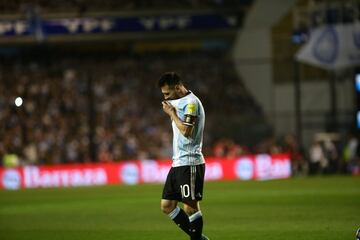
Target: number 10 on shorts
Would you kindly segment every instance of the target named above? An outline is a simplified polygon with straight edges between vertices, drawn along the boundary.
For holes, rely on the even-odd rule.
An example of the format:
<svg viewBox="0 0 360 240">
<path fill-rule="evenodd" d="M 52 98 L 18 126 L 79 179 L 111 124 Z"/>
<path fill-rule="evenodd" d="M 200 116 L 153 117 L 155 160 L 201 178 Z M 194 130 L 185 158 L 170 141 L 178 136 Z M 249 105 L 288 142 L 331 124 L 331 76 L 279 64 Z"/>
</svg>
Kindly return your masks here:
<svg viewBox="0 0 360 240">
<path fill-rule="evenodd" d="M 190 196 L 190 188 L 188 184 L 184 184 L 186 185 L 180 185 L 181 190 L 181 194 L 183 198 L 186 198 Z"/>
</svg>

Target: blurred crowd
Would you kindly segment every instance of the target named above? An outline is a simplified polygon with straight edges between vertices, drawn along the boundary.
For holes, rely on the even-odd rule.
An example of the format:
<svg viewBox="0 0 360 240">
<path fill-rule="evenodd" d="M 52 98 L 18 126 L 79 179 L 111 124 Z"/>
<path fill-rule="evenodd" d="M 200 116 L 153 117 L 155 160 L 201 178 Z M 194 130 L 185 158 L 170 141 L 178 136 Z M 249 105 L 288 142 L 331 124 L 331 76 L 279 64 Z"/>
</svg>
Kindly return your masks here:
<svg viewBox="0 0 360 240">
<path fill-rule="evenodd" d="M 229 138 L 220 139 L 213 144 L 213 153 L 215 157 L 229 158 L 233 158 L 240 155 L 256 153 L 259 154 L 265 153 L 269 154 L 288 153 L 292 162 L 292 169 L 293 175 L 303 176 L 306 175 L 315 175 L 349 173 L 360 174 L 360 150 L 358 138 L 354 134 L 350 133 L 343 137 L 338 134 L 320 133 L 314 136 L 314 140 L 310 147 L 306 148 L 302 147 L 295 135 L 289 134 L 278 139 L 274 137 L 265 138 L 253 147 L 239 144 Z"/>
<path fill-rule="evenodd" d="M 310 148 L 308 153 L 309 165 L 309 173 L 312 174 L 342 173 L 350 173 L 350 172 L 360 174 L 360 166 L 359 149 L 358 138 L 354 134 L 350 133 L 343 139 L 338 137 L 334 138 L 328 137 L 315 137 L 313 142 Z"/>
<path fill-rule="evenodd" d="M 311 29 L 325 25 L 330 24 L 342 24 L 358 22 L 360 18 L 359 12 L 360 12 L 360 0 L 334 0 L 330 1 L 326 0 L 308 0 L 306 5 L 303 5 L 295 9 L 294 14 L 294 33 L 302 34 L 303 41 L 306 41 L 311 30 Z"/>
<path fill-rule="evenodd" d="M 189 55 L 171 55 L 131 56 L 110 58 L 60 59 L 6 63 L 0 65 L 0 158 L 11 160 L 14 155 L 23 164 L 52 164 L 97 161 L 104 162 L 129 159 L 169 158 L 172 153 L 172 140 L 170 121 L 162 111 L 161 104 L 162 96 L 156 85 L 157 80 L 164 71 L 177 70 L 188 86 L 201 98 L 207 111 L 207 124 L 205 154 L 212 154 L 212 143 L 217 140 L 211 137 L 212 116 L 235 112 L 261 114 L 260 110 L 236 75 L 230 60 L 223 54 L 193 53 Z M 23 104 L 18 107 L 13 103 L 17 96 L 23 98 Z"/>
<path fill-rule="evenodd" d="M 114 11 L 126 11 L 159 10 L 163 9 L 168 10 L 174 9 L 175 10 L 180 10 L 203 9 L 220 8 L 229 9 L 244 8 L 250 6 L 253 0 L 185 0 L 181 1 L 151 0 L 105 0 L 101 1 L 93 0 L 66 0 L 58 1 L 36 0 L 5 0 L 0 2 L 0 13 L 10 14 L 19 13 L 23 13 L 29 9 L 27 8 L 37 8 L 42 14 L 53 13 L 74 13 L 97 12 L 101 11 L 105 12 Z"/>
</svg>

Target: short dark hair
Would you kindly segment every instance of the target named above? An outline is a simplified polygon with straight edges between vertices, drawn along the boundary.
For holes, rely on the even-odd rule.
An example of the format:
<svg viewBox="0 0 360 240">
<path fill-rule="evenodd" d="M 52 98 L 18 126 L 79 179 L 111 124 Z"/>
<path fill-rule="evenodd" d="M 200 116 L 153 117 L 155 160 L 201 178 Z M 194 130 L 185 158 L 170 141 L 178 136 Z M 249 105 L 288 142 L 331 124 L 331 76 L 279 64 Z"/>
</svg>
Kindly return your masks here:
<svg viewBox="0 0 360 240">
<path fill-rule="evenodd" d="M 163 74 L 158 81 L 158 87 L 160 88 L 166 85 L 170 86 L 174 86 L 178 84 L 182 84 L 182 81 L 179 75 L 175 72 L 167 72 Z"/>
</svg>

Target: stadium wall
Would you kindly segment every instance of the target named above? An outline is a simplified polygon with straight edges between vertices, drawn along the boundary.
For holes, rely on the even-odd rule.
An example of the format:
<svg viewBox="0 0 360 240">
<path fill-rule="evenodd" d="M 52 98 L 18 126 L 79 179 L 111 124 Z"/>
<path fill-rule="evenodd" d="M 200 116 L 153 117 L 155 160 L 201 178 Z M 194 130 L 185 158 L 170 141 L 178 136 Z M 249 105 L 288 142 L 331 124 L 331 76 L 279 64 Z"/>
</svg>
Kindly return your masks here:
<svg viewBox="0 0 360 240">
<path fill-rule="evenodd" d="M 315 134 L 324 131 L 328 121 L 327 114 L 331 112 L 330 86 L 328 82 L 313 81 L 302 83 L 301 90 L 302 97 L 301 99 L 302 113 L 303 133 L 304 143 L 306 147 L 310 146 L 314 139 Z M 277 134 L 284 135 L 289 132 L 295 132 L 294 86 L 290 83 L 276 85 L 274 92 L 274 113 L 272 117 L 272 121 Z M 337 97 L 338 117 L 351 118 L 351 114 L 354 108 L 354 96 L 352 82 L 353 81 L 345 80 L 337 83 Z M 342 122 L 348 122 L 352 119 L 338 119 Z"/>
<path fill-rule="evenodd" d="M 273 109 L 273 97 L 274 87 L 272 77 L 272 64 L 271 60 L 272 56 L 272 47 L 271 28 L 283 15 L 287 13 L 292 6 L 296 3 L 296 0 L 275 0 L 271 1 L 263 0 L 257 0 L 249 11 L 243 28 L 239 30 L 234 45 L 233 57 L 236 69 L 250 91 L 262 107 L 266 115 L 270 116 L 274 110 Z"/>
</svg>

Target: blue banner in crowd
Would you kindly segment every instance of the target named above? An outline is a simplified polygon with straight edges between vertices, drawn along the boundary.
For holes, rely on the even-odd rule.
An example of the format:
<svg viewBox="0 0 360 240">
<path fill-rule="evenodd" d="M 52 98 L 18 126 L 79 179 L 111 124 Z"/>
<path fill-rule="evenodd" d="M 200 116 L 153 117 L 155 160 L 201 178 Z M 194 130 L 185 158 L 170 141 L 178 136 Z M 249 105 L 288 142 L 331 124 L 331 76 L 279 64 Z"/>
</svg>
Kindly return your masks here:
<svg viewBox="0 0 360 240">
<path fill-rule="evenodd" d="M 344 68 L 358 66 L 360 65 L 360 23 L 348 23 L 346 24 L 326 25 L 313 30 L 310 35 L 310 39 L 299 51 L 296 56 L 298 61 L 306 63 L 326 69 L 331 70 L 343 69 Z"/>
<path fill-rule="evenodd" d="M 237 28 L 240 24 L 236 15 L 230 15 L 226 16 L 217 14 L 205 14 L 203 15 L 179 15 L 157 16 L 127 17 L 111 17 L 77 18 L 73 18 L 43 19 L 37 27 L 44 35 L 71 34 L 83 34 L 90 33 L 94 34 L 101 33 L 143 32 L 175 31 L 190 30 L 226 29 Z M 34 34 L 34 26 L 30 21 L 22 20 L 0 20 L 0 36 L 28 36 Z"/>
</svg>

